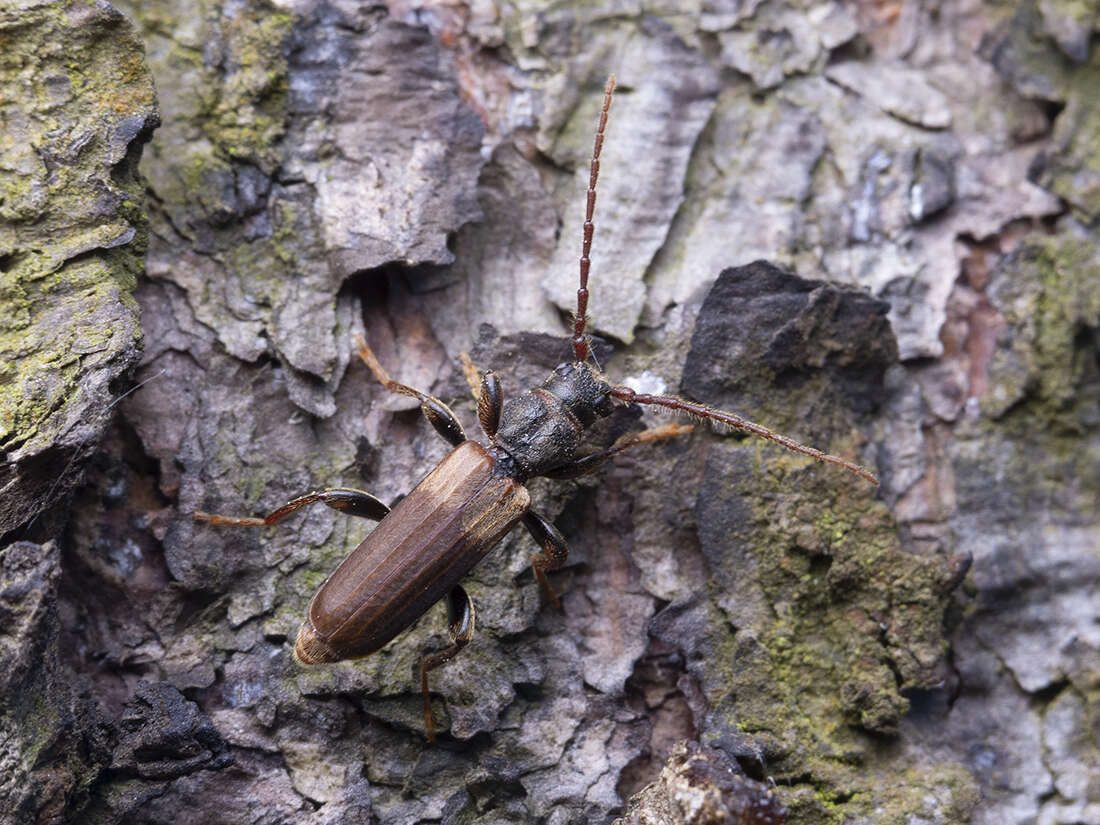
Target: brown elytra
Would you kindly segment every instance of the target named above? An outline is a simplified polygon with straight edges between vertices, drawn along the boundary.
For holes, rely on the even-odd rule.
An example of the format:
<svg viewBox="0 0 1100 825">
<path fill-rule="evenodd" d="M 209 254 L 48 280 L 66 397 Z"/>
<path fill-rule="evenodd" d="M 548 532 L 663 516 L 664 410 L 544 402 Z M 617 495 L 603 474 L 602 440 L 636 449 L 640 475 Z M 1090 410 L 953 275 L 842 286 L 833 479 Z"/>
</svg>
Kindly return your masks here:
<svg viewBox="0 0 1100 825">
<path fill-rule="evenodd" d="M 530 499 L 526 488 L 513 479 L 495 472 L 496 463 L 481 444 L 466 440 L 430 472 L 334 571 L 313 598 L 294 647 L 294 655 L 302 664 L 313 665 L 363 657 L 377 650 L 420 617 L 425 607 L 443 598 L 465 574 L 485 556 L 528 510 Z"/>
</svg>

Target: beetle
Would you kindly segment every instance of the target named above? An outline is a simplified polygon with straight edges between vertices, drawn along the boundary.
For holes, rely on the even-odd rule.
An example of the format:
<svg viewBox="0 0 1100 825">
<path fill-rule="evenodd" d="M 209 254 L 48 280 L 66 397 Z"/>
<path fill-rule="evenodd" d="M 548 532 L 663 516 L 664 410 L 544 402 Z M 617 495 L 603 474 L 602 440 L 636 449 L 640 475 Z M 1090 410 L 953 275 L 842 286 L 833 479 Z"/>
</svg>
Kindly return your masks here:
<svg viewBox="0 0 1100 825">
<path fill-rule="evenodd" d="M 477 415 L 488 445 L 468 439 L 453 412 L 439 399 L 391 379 L 363 339 L 358 339 L 359 356 L 387 391 L 417 399 L 425 419 L 455 448 L 392 509 L 371 494 L 351 488 L 332 488 L 300 496 L 261 518 L 231 517 L 196 511 L 194 518 L 216 525 L 262 526 L 275 524 L 303 506 L 318 503 L 380 523 L 341 563 L 313 597 L 294 644 L 294 657 L 302 665 L 317 665 L 363 657 L 381 648 L 440 600 L 446 598 L 451 646 L 423 658 L 419 666 L 426 737 L 434 741 L 435 722 L 431 708 L 427 674 L 452 658 L 472 640 L 475 624 L 475 606 L 459 581 L 520 521 L 542 549 L 532 560 L 533 572 L 547 600 L 561 608 L 545 574 L 564 566 L 569 549 L 558 529 L 532 508 L 525 482 L 537 476 L 568 480 L 588 474 L 612 456 L 631 447 L 687 433 L 691 426 L 669 424 L 621 437 L 605 450 L 578 457 L 577 452 L 587 428 L 611 414 L 618 402 L 658 406 L 716 422 L 769 439 L 789 449 L 841 467 L 877 485 L 873 474 L 846 459 L 819 451 L 735 414 L 677 397 L 646 394 L 609 383 L 595 363 L 585 332 L 593 222 L 600 155 L 615 83 L 614 75 L 607 80 L 591 158 L 572 345 L 573 360 L 558 365 L 541 385 L 504 402 L 500 379 L 490 370 L 480 377 L 468 358 L 463 362 L 472 387 L 477 386 Z"/>
</svg>

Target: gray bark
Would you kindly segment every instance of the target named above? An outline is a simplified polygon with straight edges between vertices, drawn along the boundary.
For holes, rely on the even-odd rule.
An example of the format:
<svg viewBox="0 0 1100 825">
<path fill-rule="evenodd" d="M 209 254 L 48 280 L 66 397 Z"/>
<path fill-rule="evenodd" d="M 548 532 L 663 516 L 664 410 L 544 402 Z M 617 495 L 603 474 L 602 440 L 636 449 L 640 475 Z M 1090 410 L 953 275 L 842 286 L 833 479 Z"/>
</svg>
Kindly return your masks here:
<svg viewBox="0 0 1100 825">
<path fill-rule="evenodd" d="M 1067 0 L 1002 5 L 908 0 L 887 8 L 815 0 L 677 4 L 380 4 L 189 0 L 110 6 L 21 1 L 0 10 L 0 823 L 563 822 L 692 821 L 675 794 L 698 793 L 714 816 L 752 821 L 739 793 L 792 823 L 1072 823 L 1100 821 L 1097 590 L 1100 585 L 1100 108 L 1096 10 Z M 588 160 L 605 77 L 619 77 L 602 160 L 593 255 L 590 331 L 607 375 L 644 392 L 681 393 L 872 467 L 882 487 L 757 440 L 699 425 L 691 436 L 628 452 L 580 482 L 531 483 L 532 499 L 570 541 L 569 566 L 552 577 L 565 611 L 544 604 L 530 570 L 531 538 L 514 531 L 464 583 L 479 609 L 475 641 L 430 678 L 442 741 L 424 743 L 417 662 L 448 643 L 442 606 L 366 660 L 310 669 L 289 654 L 310 596 L 371 525 L 321 507 L 264 530 L 200 525 L 194 510 L 257 516 L 320 486 L 358 486 L 392 503 L 448 452 L 409 400 L 385 394 L 353 352 L 362 333 L 394 377 L 450 402 L 472 436 L 477 416 L 457 355 L 500 374 L 507 397 L 537 384 L 569 351 L 564 320 L 574 307 Z M 668 419 L 624 408 L 593 442 Z"/>
</svg>

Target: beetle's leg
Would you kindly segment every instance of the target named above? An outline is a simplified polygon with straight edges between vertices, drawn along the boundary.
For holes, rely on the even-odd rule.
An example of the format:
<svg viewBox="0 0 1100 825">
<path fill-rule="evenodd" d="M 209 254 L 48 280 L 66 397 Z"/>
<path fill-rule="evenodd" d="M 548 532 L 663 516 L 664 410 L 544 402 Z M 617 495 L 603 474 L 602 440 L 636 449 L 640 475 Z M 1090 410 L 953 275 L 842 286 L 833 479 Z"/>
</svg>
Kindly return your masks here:
<svg viewBox="0 0 1100 825">
<path fill-rule="evenodd" d="M 693 426 L 670 423 L 651 429 L 622 436 L 609 448 L 601 452 L 588 455 L 543 474 L 547 477 L 557 479 L 565 479 L 576 478 L 593 472 L 607 459 L 631 447 L 677 436 L 692 432 Z"/>
<path fill-rule="evenodd" d="M 358 354 L 368 367 L 376 379 L 390 392 L 415 398 L 419 401 L 422 413 L 437 432 L 454 447 L 462 444 L 466 439 L 463 429 L 454 414 L 444 402 L 434 397 L 408 386 L 392 380 L 360 335 L 356 339 L 359 349 Z"/>
<path fill-rule="evenodd" d="M 194 519 L 216 525 L 263 526 L 276 524 L 289 514 L 306 505 L 319 502 L 347 514 L 379 521 L 387 515 L 390 508 L 381 501 L 368 493 L 351 488 L 330 488 L 322 491 L 310 493 L 296 498 L 261 518 L 241 517 L 231 517 L 197 511 L 193 515 Z"/>
<path fill-rule="evenodd" d="M 486 435 L 491 438 L 496 434 L 503 404 L 502 387 L 499 377 L 492 371 L 481 374 L 466 352 L 459 355 L 465 376 L 477 405 L 479 422 Z"/>
<path fill-rule="evenodd" d="M 564 566 L 568 555 L 568 546 L 564 538 L 552 523 L 533 510 L 529 510 L 523 517 L 523 523 L 534 539 L 543 548 L 543 552 L 532 559 L 532 567 L 537 580 L 546 598 L 560 611 L 561 607 L 560 599 L 551 587 L 546 575 L 546 571 L 559 569 Z"/>
<path fill-rule="evenodd" d="M 553 524 L 533 510 L 529 510 L 523 517 L 524 525 L 544 550 L 531 560 L 534 573 L 545 596 L 561 611 L 560 598 L 553 592 L 546 575 L 546 571 L 557 570 L 564 566 L 568 555 L 568 546 L 564 538 Z M 543 475 L 553 478 L 575 478 L 592 472 L 603 462 L 612 456 L 631 447 L 692 432 L 692 426 L 669 423 L 656 428 L 622 436 L 610 447 L 602 452 L 588 455 Z"/>
<path fill-rule="evenodd" d="M 532 558 L 532 567 L 537 580 L 546 598 L 560 611 L 561 607 L 560 599 L 550 586 L 546 572 L 559 569 L 564 566 L 568 555 L 568 546 L 564 538 L 552 523 L 533 510 L 529 510 L 523 517 L 523 524 L 544 551 Z M 691 432 L 692 426 L 669 424 L 660 427 L 621 437 L 609 448 L 599 453 L 591 454 L 544 475 L 553 478 L 575 478 L 592 472 L 603 462 L 612 456 L 630 447 Z"/>
<path fill-rule="evenodd" d="M 449 593 L 447 597 L 449 632 L 452 642 L 450 647 L 421 659 L 420 673 L 425 725 L 428 741 L 435 742 L 435 720 L 431 708 L 430 695 L 428 687 L 428 673 L 450 660 L 471 641 L 474 632 L 476 613 L 473 603 L 463 587 L 456 585 Z"/>
<path fill-rule="evenodd" d="M 478 403 L 478 416 L 480 425 L 487 436 L 491 438 L 496 434 L 499 424 L 503 402 L 501 381 L 495 373 L 490 371 L 483 375 Z"/>
<path fill-rule="evenodd" d="M 611 396 L 629 403 L 658 406 L 706 419 L 717 421 L 731 428 L 756 435 L 776 443 L 792 451 L 807 455 L 819 461 L 843 467 L 877 486 L 880 482 L 874 475 L 862 467 L 844 458 L 825 453 L 817 449 L 800 443 L 789 437 L 747 419 L 733 412 L 713 409 L 706 405 L 673 396 L 661 396 L 639 393 L 626 386 L 611 387 Z"/>
</svg>

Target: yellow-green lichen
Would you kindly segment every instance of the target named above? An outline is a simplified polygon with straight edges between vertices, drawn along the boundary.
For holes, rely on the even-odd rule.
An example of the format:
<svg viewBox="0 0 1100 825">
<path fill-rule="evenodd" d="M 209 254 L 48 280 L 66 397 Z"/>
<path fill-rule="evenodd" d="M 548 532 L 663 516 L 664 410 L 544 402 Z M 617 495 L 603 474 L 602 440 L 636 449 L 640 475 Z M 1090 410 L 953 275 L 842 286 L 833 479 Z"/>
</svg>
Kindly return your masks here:
<svg viewBox="0 0 1100 825">
<path fill-rule="evenodd" d="M 1097 404 L 1097 368 L 1089 346 L 1081 344 L 1080 334 L 1090 327 L 1094 328 L 1100 315 L 1100 261 L 1091 238 L 1062 237 L 1031 240 L 1004 263 L 990 286 L 991 299 L 1004 318 L 1007 328 L 989 366 L 990 387 L 981 399 L 982 411 L 996 419 L 1023 403 L 1019 416 L 1028 428 L 1038 427 L 1056 434 L 1080 435 L 1084 415 Z M 1092 387 L 1082 394 L 1082 386 Z"/>
<path fill-rule="evenodd" d="M 260 162 L 266 169 L 272 169 L 278 159 L 278 144 L 284 132 L 287 86 L 286 39 L 293 26 L 295 16 L 272 9 L 244 9 L 224 22 L 222 34 L 228 50 L 221 70 L 227 72 L 209 87 L 216 95 L 199 120 L 209 139 L 230 157 Z"/>
<path fill-rule="evenodd" d="M 126 164 L 142 140 L 138 133 L 156 120 L 154 94 L 141 46 L 121 16 L 102 8 L 76 23 L 60 7 L 43 5 L 23 11 L 19 26 L 0 38 L 0 98 L 22 111 L 0 145 L 0 239 L 0 362 L 4 379 L 0 384 L 0 450 L 38 452 L 66 435 L 77 418 L 94 425 L 91 407 L 108 405 L 107 384 L 138 357 L 140 336 L 133 293 L 147 240 L 141 183 Z M 29 511 L 20 505 L 6 517 L 23 519 Z M 108 380 L 91 377 L 105 369 Z"/>
<path fill-rule="evenodd" d="M 753 504 L 747 524 L 738 524 L 732 552 L 716 562 L 712 585 L 717 603 L 728 597 L 725 583 L 746 575 L 745 557 L 751 560 L 751 577 L 767 610 L 756 609 L 753 622 L 710 640 L 704 689 L 715 710 L 718 730 L 727 725 L 747 734 L 768 754 L 768 771 L 778 777 L 812 777 L 814 794 L 791 794 L 792 822 L 843 821 L 857 808 L 885 804 L 883 793 L 867 775 L 873 767 L 889 765 L 889 744 L 909 707 L 903 689 L 932 687 L 941 677 L 939 667 L 946 649 L 943 624 L 949 570 L 944 559 L 902 553 L 889 511 L 860 480 L 839 477 L 801 457 L 768 451 L 767 471 L 747 477 L 729 469 L 729 493 Z M 716 617 L 707 624 L 719 628 L 745 621 L 745 605 L 736 603 L 726 623 Z M 899 796 L 889 801 L 901 810 L 914 799 Z M 922 773 L 914 782 L 931 781 Z M 754 463 L 742 458 L 739 468 Z"/>
</svg>

